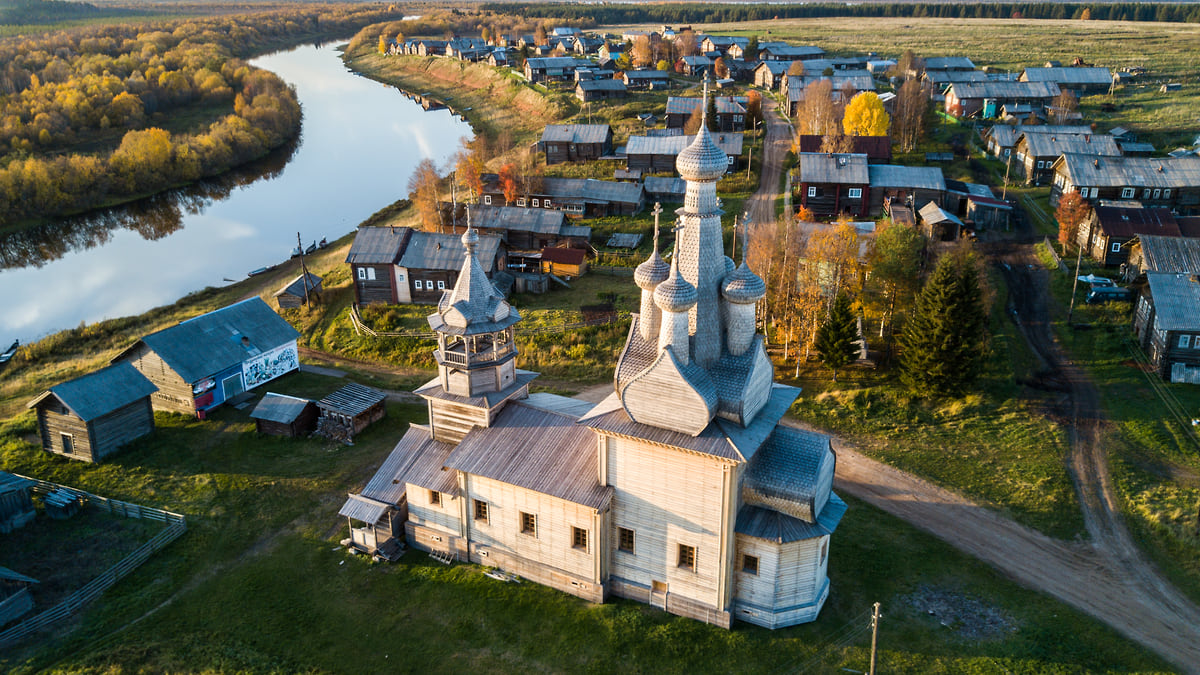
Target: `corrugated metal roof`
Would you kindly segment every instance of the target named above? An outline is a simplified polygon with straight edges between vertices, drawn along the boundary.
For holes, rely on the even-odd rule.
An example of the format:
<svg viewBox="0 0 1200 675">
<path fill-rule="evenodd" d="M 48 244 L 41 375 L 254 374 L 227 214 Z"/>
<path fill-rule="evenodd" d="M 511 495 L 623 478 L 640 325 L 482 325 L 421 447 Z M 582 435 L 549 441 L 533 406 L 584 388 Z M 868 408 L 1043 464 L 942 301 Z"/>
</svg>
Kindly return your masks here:
<svg viewBox="0 0 1200 675">
<path fill-rule="evenodd" d="M 318 404 L 322 409 L 349 416 L 356 416 L 385 400 L 387 395 L 383 392 L 357 383 L 350 383 L 321 399 Z"/>
<path fill-rule="evenodd" d="M 985 81 L 987 82 L 965 82 L 952 84 L 950 89 L 958 99 L 993 98 L 1006 100 L 1011 99 L 1038 98 L 1051 99 L 1058 96 L 1061 92 L 1058 86 L 1051 82 Z"/>
<path fill-rule="evenodd" d="M 975 66 L 971 60 L 967 57 L 959 56 L 950 56 L 946 57 L 926 57 L 924 60 L 924 67 L 926 71 L 933 70 L 962 69 L 974 70 Z"/>
<path fill-rule="evenodd" d="M 600 510 L 605 508 L 613 492 L 612 487 L 600 485 L 597 477 L 595 436 L 587 427 L 576 425 L 576 416 L 547 411 L 514 401 L 506 405 L 488 428 L 475 428 L 465 436 L 446 461 L 446 466 L 470 474 L 497 480 Z"/>
<path fill-rule="evenodd" d="M 1125 157 L 1095 157 L 1065 152 L 1055 165 L 1056 170 L 1064 170 L 1074 186 L 1105 187 L 1127 187 L 1179 188 L 1200 186 L 1200 157 L 1192 156 L 1175 158 Z"/>
<path fill-rule="evenodd" d="M 695 56 L 686 56 L 682 58 L 682 61 L 689 66 L 693 67 L 705 67 L 713 65 L 714 61 L 707 56 L 699 55 Z"/>
<path fill-rule="evenodd" d="M 1071 153 L 1101 156 L 1118 156 L 1122 154 L 1113 137 L 1105 134 L 1098 135 L 1030 133 L 1026 133 L 1016 147 L 1024 147 L 1026 154 L 1036 157 L 1057 156 L 1066 153 Z"/>
<path fill-rule="evenodd" d="M 530 58 L 526 60 L 527 66 L 532 69 L 573 68 L 582 67 L 587 67 L 592 65 L 591 61 L 578 59 L 571 57 L 540 57 L 536 58 Z"/>
<path fill-rule="evenodd" d="M 952 83 L 965 82 L 980 82 L 997 79 L 982 71 L 973 70 L 963 71 L 941 71 L 935 70 L 925 72 L 925 78 L 932 83 L 936 85 L 947 85 Z"/>
<path fill-rule="evenodd" d="M 635 155 L 677 155 L 694 141 L 695 135 L 681 135 L 677 136 L 630 136 L 626 146 L 626 156 Z M 744 137 L 742 133 L 736 132 L 710 132 L 710 137 L 713 141 L 726 155 L 735 156 L 741 156 L 743 149 Z"/>
<path fill-rule="evenodd" d="M 686 181 L 679 177 L 670 177 L 648 176 L 643 180 L 644 188 L 648 193 L 657 194 L 677 195 L 682 196 L 686 190 Z"/>
<path fill-rule="evenodd" d="M 313 401 L 277 393 L 266 393 L 249 416 L 253 419 L 260 419 L 273 422 L 288 424 L 294 421 Z"/>
<path fill-rule="evenodd" d="M 649 70 L 629 70 L 624 72 L 625 76 L 629 79 L 634 80 L 658 80 L 669 81 L 669 73 L 665 71 Z"/>
<path fill-rule="evenodd" d="M 1073 85 L 1100 85 L 1107 86 L 1111 84 L 1113 74 L 1107 68 L 1099 67 L 1031 67 L 1025 69 L 1021 77 L 1025 81 L 1038 82 L 1052 82 L 1069 87 Z"/>
<path fill-rule="evenodd" d="M 955 216 L 945 211 L 934 202 L 930 201 L 924 206 L 920 208 L 919 213 L 922 220 L 926 223 L 934 224 L 944 222 L 951 222 L 963 227 L 963 222 Z"/>
<path fill-rule="evenodd" d="M 349 494 L 347 500 L 339 511 L 339 515 L 363 522 L 373 524 L 379 521 L 392 505 L 354 494 Z"/>
<path fill-rule="evenodd" d="M 552 209 L 536 209 L 523 207 L 478 205 L 471 208 L 471 219 L 475 227 L 489 229 L 498 229 L 555 235 L 560 234 L 565 221 L 565 213 Z"/>
<path fill-rule="evenodd" d="M 0 494 L 7 494 L 7 493 L 28 488 L 32 486 L 33 482 L 27 479 L 8 472 L 0 471 Z"/>
<path fill-rule="evenodd" d="M 799 78 L 792 76 L 788 76 L 788 96 L 790 101 L 798 101 L 803 99 L 803 93 L 805 88 L 818 81 L 830 81 L 832 92 L 837 92 L 850 85 L 857 91 L 873 91 L 875 87 L 874 78 L 869 72 L 865 71 L 836 71 L 831 75 L 823 75 L 818 71 L 811 74 L 807 73 Z"/>
<path fill-rule="evenodd" d="M 569 124 L 567 125 L 546 125 L 541 138 L 541 142 L 599 143 L 604 143 L 611 135 L 611 126 L 606 124 Z"/>
<path fill-rule="evenodd" d="M 1158 329 L 1170 331 L 1179 330 L 1200 330 L 1200 278 L 1197 274 L 1148 272 L 1147 279 L 1156 314 L 1155 324 Z"/>
<path fill-rule="evenodd" d="M 152 350 L 187 382 L 192 383 L 239 364 L 256 355 L 287 344 L 295 340 L 300 334 L 275 312 L 260 298 L 256 296 L 235 304 L 192 318 L 174 326 L 143 337 L 140 341 Z M 243 337 L 249 344 L 244 346 Z"/>
<path fill-rule="evenodd" d="M 1099 204 L 1094 207 L 1094 217 L 1105 233 L 1111 236 L 1128 238 L 1139 235 L 1178 237 L 1182 235 L 1173 215 L 1168 209 L 1161 207 L 1140 207 Z"/>
<path fill-rule="evenodd" d="M 847 505 L 835 493 L 830 492 L 829 499 L 814 524 L 768 509 L 756 506 L 744 506 L 739 510 L 735 524 L 735 533 L 779 543 L 786 543 L 814 538 L 831 534 L 835 531 L 842 517 L 847 509 Z"/>
<path fill-rule="evenodd" d="M 1143 235 L 1139 237 L 1144 259 L 1143 267 L 1146 272 L 1200 273 L 1200 239 Z"/>
<path fill-rule="evenodd" d="M 57 385 L 32 400 L 26 407 L 33 407 L 52 394 L 83 421 L 88 422 L 148 396 L 157 391 L 157 387 L 128 362 L 120 362 L 97 371 Z"/>
<path fill-rule="evenodd" d="M 604 78 L 600 79 L 580 81 L 576 86 L 583 91 L 626 91 L 626 86 L 624 81 L 611 78 Z"/>
<path fill-rule="evenodd" d="M 861 185 L 869 184 L 870 180 L 868 169 L 868 156 L 863 154 L 820 153 L 799 153 L 799 164 L 800 182 L 810 184 L 826 184 L 831 183 Z"/>
<path fill-rule="evenodd" d="M 622 203 L 637 204 L 641 199 L 642 188 L 639 184 L 622 182 L 604 181 L 594 179 L 554 178 L 542 178 L 543 193 L 558 199 L 612 203 Z"/>
<path fill-rule="evenodd" d="M 406 227 L 395 228 L 385 227 L 359 227 L 345 262 L 352 264 L 394 264 L 404 249 L 404 245 L 412 230 Z"/>
<path fill-rule="evenodd" d="M 666 114 L 692 114 L 702 103 L 702 99 L 698 97 L 671 97 L 667 99 Z M 713 98 L 718 114 L 745 114 L 746 97 L 728 97 L 721 96 Z"/>
<path fill-rule="evenodd" d="M 412 269 L 437 270 L 462 270 L 466 254 L 461 235 L 418 231 L 413 231 L 398 264 L 403 267 Z M 476 250 L 478 259 L 485 272 L 491 272 L 494 267 L 496 256 L 500 243 L 500 237 L 493 235 L 480 235 Z"/>
<path fill-rule="evenodd" d="M 946 185 L 942 170 L 938 167 L 916 167 L 893 165 L 869 165 L 868 170 L 871 187 L 925 189 L 929 190 L 946 191 Z"/>
<path fill-rule="evenodd" d="M 32 578 L 5 567 L 0 566 L 0 580 L 27 583 L 39 583 L 38 580 Z"/>
<path fill-rule="evenodd" d="M 824 50 L 816 46 L 795 46 L 782 43 L 770 43 L 766 48 L 760 47 L 760 58 L 763 52 L 780 58 L 802 58 L 806 56 L 819 56 L 825 53 Z"/>
</svg>

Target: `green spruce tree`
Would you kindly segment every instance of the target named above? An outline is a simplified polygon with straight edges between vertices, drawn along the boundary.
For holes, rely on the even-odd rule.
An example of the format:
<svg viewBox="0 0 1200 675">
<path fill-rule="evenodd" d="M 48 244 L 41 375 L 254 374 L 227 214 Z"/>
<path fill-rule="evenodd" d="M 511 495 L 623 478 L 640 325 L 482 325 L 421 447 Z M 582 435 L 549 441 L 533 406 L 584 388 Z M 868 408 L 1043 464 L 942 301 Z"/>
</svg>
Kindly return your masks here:
<svg viewBox="0 0 1200 675">
<path fill-rule="evenodd" d="M 707 126 L 710 132 L 715 132 L 720 130 L 716 104 L 716 98 L 715 95 L 708 98 L 707 111 Z"/>
<path fill-rule="evenodd" d="M 986 341 L 986 315 L 978 271 L 972 253 L 961 251 L 942 256 L 932 274 L 924 285 L 901 335 L 901 380 L 910 390 L 919 395 L 942 396 L 960 394 L 977 379 L 983 369 Z"/>
<path fill-rule="evenodd" d="M 847 294 L 839 293 L 835 300 L 826 320 L 818 329 L 815 341 L 815 348 L 822 362 L 833 371 L 833 382 L 836 382 L 838 370 L 852 363 L 859 357 L 859 347 L 854 343 L 858 339 L 857 320 L 851 309 L 851 301 Z"/>
</svg>

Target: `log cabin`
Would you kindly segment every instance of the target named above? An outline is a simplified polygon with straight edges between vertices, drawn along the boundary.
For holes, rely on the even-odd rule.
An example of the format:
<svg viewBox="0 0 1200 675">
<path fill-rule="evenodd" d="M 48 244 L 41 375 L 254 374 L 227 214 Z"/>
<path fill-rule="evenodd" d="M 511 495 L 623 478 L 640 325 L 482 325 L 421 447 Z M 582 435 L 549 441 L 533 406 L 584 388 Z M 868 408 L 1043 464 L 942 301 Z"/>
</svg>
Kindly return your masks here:
<svg viewBox="0 0 1200 675">
<path fill-rule="evenodd" d="M 542 272 L 570 280 L 584 275 L 588 270 L 587 253 L 584 249 L 559 247 L 547 247 L 541 250 L 541 258 Z"/>
<path fill-rule="evenodd" d="M 616 366 L 613 393 L 599 405 L 527 390 L 537 374 L 516 369 L 515 327 L 522 317 L 488 286 L 474 253 L 476 233 L 463 234 L 467 252 L 458 281 L 428 320 L 438 337 L 438 376 L 416 390 L 429 406 L 429 426 L 412 426 L 360 495 L 380 502 L 358 519 L 376 535 L 388 526 L 369 522 L 404 504 L 408 512 L 404 536 L 414 549 L 495 567 L 593 602 L 620 597 L 727 628 L 737 619 L 774 629 L 814 620 L 829 596 L 829 542 L 847 506 L 831 490 L 835 459 L 828 437 L 779 424 L 800 391 L 775 383 L 762 336 L 755 334 L 755 304 L 765 296 L 765 283 L 743 262 L 739 267 L 723 253 L 716 185 L 728 162 L 704 129 L 677 161 L 688 192 L 672 267 L 656 250 L 634 273 L 642 302 Z M 341 512 L 359 512 L 361 502 L 352 494 Z"/>
<path fill-rule="evenodd" d="M 0 534 L 8 533 L 23 526 L 34 519 L 36 515 L 36 510 L 31 498 L 32 481 L 8 472 L 0 471 Z"/>
<path fill-rule="evenodd" d="M 1004 105 L 1015 103 L 1027 103 L 1039 108 L 1049 104 L 1061 93 L 1057 85 L 1051 82 L 983 81 L 985 82 L 960 82 L 951 84 L 946 91 L 944 98 L 946 112 L 957 117 L 972 117 L 976 115 L 986 118 L 995 117 Z M 989 108 L 985 110 L 985 102 L 989 103 Z"/>
<path fill-rule="evenodd" d="M 311 400 L 282 394 L 268 392 L 259 402 L 249 416 L 255 420 L 257 433 L 294 438 L 305 437 L 315 429 L 318 414 L 317 403 Z"/>
<path fill-rule="evenodd" d="M 869 164 L 868 169 L 870 188 L 869 212 L 875 216 L 883 211 L 884 201 L 911 207 L 918 204 L 923 205 L 931 201 L 941 204 L 946 192 L 946 184 L 942 170 L 937 167 L 916 167 L 881 164 Z"/>
<path fill-rule="evenodd" d="M 304 272 L 274 294 L 277 305 L 280 309 L 289 308 L 298 308 L 319 298 L 321 292 L 322 278 L 310 272 Z"/>
<path fill-rule="evenodd" d="M 457 264 L 462 251 L 458 236 L 450 233 L 435 233 L 404 227 L 360 227 L 346 259 L 355 280 L 355 299 L 359 305 L 382 304 L 435 304 L 445 289 L 453 286 L 458 273 Z M 483 263 L 490 276 L 504 267 L 505 257 L 499 236 L 482 236 Z"/>
<path fill-rule="evenodd" d="M 1054 162 L 1052 169 L 1054 175 L 1050 196 L 1050 205 L 1056 207 L 1061 196 L 1068 192 L 1077 192 L 1092 205 L 1099 200 L 1137 200 L 1142 206 L 1160 206 L 1170 209 L 1178 215 L 1194 215 L 1200 212 L 1200 157 L 1192 155 L 1181 157 L 1097 157 L 1066 152 Z"/>
<path fill-rule="evenodd" d="M 203 419 L 209 410 L 258 386 L 299 369 L 297 342 L 298 332 L 257 296 L 184 321 L 174 326 L 143 337 L 113 358 L 113 363 L 129 362 L 159 389 L 150 396 L 154 410 L 194 415 Z"/>
<path fill-rule="evenodd" d="M 1143 236 L 1172 237 L 1178 238 L 1182 236 L 1174 215 L 1164 207 L 1144 207 L 1136 202 L 1109 202 L 1101 200 L 1078 226 L 1075 242 L 1093 259 L 1105 266 L 1115 266 L 1123 264 L 1129 259 L 1131 242 Z"/>
<path fill-rule="evenodd" d="M 610 78 L 602 78 L 578 82 L 575 89 L 576 98 L 584 103 L 619 98 L 624 98 L 628 96 L 627 88 L 623 80 Z"/>
<path fill-rule="evenodd" d="M 350 383 L 320 400 L 317 405 L 319 411 L 316 428 L 316 433 L 332 439 L 352 444 L 353 438 L 373 423 L 386 416 L 386 394 L 375 389 L 355 383 Z"/>
<path fill-rule="evenodd" d="M 1200 384 L 1200 313 L 1200 274 L 1148 272 L 1145 292 L 1138 298 L 1134 313 L 1134 330 L 1141 346 L 1146 352 L 1159 377 L 1169 382 Z"/>
<path fill-rule="evenodd" d="M 566 125 L 547 125 L 537 145 L 537 149 L 545 154 L 547 165 L 567 162 L 596 160 L 613 153 L 613 134 L 610 126 L 606 124 L 568 124 Z"/>
<path fill-rule="evenodd" d="M 867 155 L 862 154 L 846 153 L 798 153 L 799 166 L 796 187 L 799 203 L 820 217 L 837 217 L 844 213 L 852 217 L 862 217 L 867 214 L 870 203 L 870 180 Z"/>
<path fill-rule="evenodd" d="M 97 463 L 129 442 L 152 432 L 155 428 L 151 397 L 159 388 L 127 361 L 122 361 L 98 371 L 57 385 L 32 400 L 26 407 L 36 409 L 42 448 L 48 452 L 83 461 Z"/>
</svg>

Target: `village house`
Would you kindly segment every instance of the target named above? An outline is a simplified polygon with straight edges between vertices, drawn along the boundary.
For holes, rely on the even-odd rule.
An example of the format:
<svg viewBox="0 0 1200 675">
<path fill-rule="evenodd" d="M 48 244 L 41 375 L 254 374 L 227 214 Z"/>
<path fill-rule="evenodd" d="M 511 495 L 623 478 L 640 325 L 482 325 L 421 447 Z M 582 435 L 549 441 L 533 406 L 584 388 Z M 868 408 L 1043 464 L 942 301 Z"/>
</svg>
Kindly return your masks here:
<svg viewBox="0 0 1200 675">
<path fill-rule="evenodd" d="M 565 213 L 556 209 L 481 205 L 470 205 L 470 219 L 472 227 L 482 235 L 491 234 L 499 236 L 507 250 L 537 250 L 549 246 L 563 246 L 575 248 L 586 248 L 590 243 L 591 227 L 568 224 Z M 465 223 L 467 218 L 460 220 Z"/>
<path fill-rule="evenodd" d="M 944 100 L 944 96 L 950 85 L 957 83 L 974 83 L 1009 79 L 1014 81 L 1016 76 L 1009 78 L 999 78 L 991 74 L 976 70 L 964 71 L 953 70 L 949 71 L 935 71 L 922 72 L 920 79 L 922 85 L 933 101 Z"/>
<path fill-rule="evenodd" d="M 1049 105 L 1060 93 L 1058 86 L 1051 82 L 1027 82 L 989 81 L 980 82 L 955 83 L 950 85 L 945 94 L 945 108 L 948 113 L 960 117 L 978 116 L 984 118 L 994 118 L 1003 106 L 1014 103 L 1026 103 L 1038 107 Z"/>
<path fill-rule="evenodd" d="M 697 55 L 695 56 L 686 56 L 681 58 L 682 66 L 682 73 L 687 76 L 698 77 L 710 73 L 714 64 L 714 60 L 704 55 Z"/>
<path fill-rule="evenodd" d="M 527 59 L 524 66 L 524 73 L 527 80 L 532 83 L 563 81 L 573 81 L 576 68 L 587 68 L 592 66 L 590 61 L 578 59 L 571 57 L 543 57 Z"/>
<path fill-rule="evenodd" d="M 537 150 L 545 154 L 547 165 L 571 161 L 589 161 L 613 154 L 613 134 L 610 126 L 606 124 L 569 124 L 567 125 L 547 125 L 537 145 Z"/>
<path fill-rule="evenodd" d="M 623 80 L 607 77 L 577 82 L 575 96 L 582 102 L 588 102 L 605 100 L 617 98 L 624 98 L 628 96 L 626 86 Z"/>
<path fill-rule="evenodd" d="M 598 52 L 600 48 L 604 44 L 604 40 L 599 38 L 587 36 L 577 36 L 574 40 L 573 49 L 574 53 L 580 56 L 584 56 L 594 54 Z"/>
<path fill-rule="evenodd" d="M 30 495 L 33 482 L 8 472 L 0 471 L 0 534 L 6 534 L 25 525 L 36 518 L 36 510 Z"/>
<path fill-rule="evenodd" d="M 927 57 L 922 60 L 921 65 L 922 71 L 927 73 L 931 71 L 972 71 L 976 70 L 976 66 L 968 57 L 956 56 L 948 57 Z M 917 73 L 911 73 L 913 76 Z"/>
<path fill-rule="evenodd" d="M 626 44 L 619 42 L 604 42 L 606 43 L 597 50 L 598 58 L 605 59 L 615 60 L 621 56 L 626 50 Z"/>
<path fill-rule="evenodd" d="M 987 230 L 1008 229 L 1012 216 L 1013 206 L 1006 201 L 990 195 L 969 194 L 966 198 L 965 216 L 964 221 L 967 226 L 976 230 Z"/>
<path fill-rule="evenodd" d="M 852 148 L 851 154 L 865 154 L 870 164 L 885 164 L 892 160 L 891 145 L 891 138 L 887 136 L 850 136 L 849 140 Z M 824 140 L 824 136 L 807 134 L 798 135 L 798 152 L 805 153 L 818 153 Z"/>
<path fill-rule="evenodd" d="M 717 120 L 717 130 L 727 132 L 740 132 L 745 131 L 747 114 L 746 107 L 748 100 L 745 96 L 723 96 L 714 98 Z M 701 105 L 702 98 L 679 97 L 668 97 L 666 108 L 666 128 L 684 128 L 687 121 Z"/>
<path fill-rule="evenodd" d="M 1200 275 L 1181 273 L 1147 272 L 1147 288 L 1138 298 L 1134 314 L 1134 330 L 1141 346 L 1146 352 L 1159 377 L 1173 383 L 1200 384 L 1200 346 L 1196 345 L 1200 337 Z"/>
<path fill-rule="evenodd" d="M 754 67 L 752 80 L 755 85 L 766 89 L 772 91 L 776 90 L 781 84 L 783 76 L 786 74 L 790 66 L 790 62 L 786 61 L 761 61 Z"/>
<path fill-rule="evenodd" d="M 355 302 L 361 306 L 372 304 L 434 304 L 444 289 L 452 286 L 457 274 L 457 265 L 447 262 L 456 259 L 461 252 L 457 235 L 428 232 L 405 227 L 360 227 L 346 259 L 355 283 Z M 484 254 L 484 264 L 490 277 L 498 269 L 503 269 L 503 253 L 500 249 L 500 236 L 483 237 L 481 248 Z"/>
<path fill-rule="evenodd" d="M 425 39 L 423 40 L 414 40 L 409 43 L 409 55 L 429 56 L 437 56 L 444 55 L 447 44 L 447 40 L 433 40 Z"/>
<path fill-rule="evenodd" d="M 1121 156 L 1121 151 L 1112 136 L 1101 134 L 1069 134 L 1065 135 L 1041 133 L 1025 133 L 1016 143 L 1016 167 L 1025 175 L 1027 184 L 1042 185 L 1049 184 L 1053 179 L 1053 164 L 1062 154 L 1069 153 L 1088 156 L 1109 157 Z"/>
<path fill-rule="evenodd" d="M 1200 156 L 1154 158 L 1150 157 L 1098 157 L 1065 153 L 1051 166 L 1054 176 L 1050 197 L 1050 206 L 1057 206 L 1059 198 L 1067 192 L 1077 192 L 1094 205 L 1099 200 L 1137 200 L 1145 206 L 1162 206 L 1182 215 L 1192 215 L 1200 209 Z"/>
<path fill-rule="evenodd" d="M 600 405 L 527 390 L 536 374 L 516 369 L 515 327 L 522 317 L 487 286 L 473 256 L 474 232 L 463 235 L 468 252 L 457 285 L 428 320 L 438 337 L 438 376 L 416 391 L 429 405 L 429 425 L 412 425 L 367 487 L 378 504 L 351 527 L 368 526 L 388 508 L 407 507 L 407 544 L 447 560 L 466 560 L 502 570 L 593 602 L 621 597 L 727 628 L 737 619 L 774 629 L 814 620 L 829 596 L 830 540 L 847 506 L 831 490 L 836 459 L 827 436 L 778 424 L 800 391 L 775 383 L 762 336 L 755 334 L 755 304 L 765 296 L 765 284 L 743 263 L 734 269 L 722 249 L 715 185 L 728 164 L 703 130 L 678 164 L 693 210 L 680 216 L 684 230 L 669 268 L 656 251 L 636 272 L 642 303 L 616 367 L 613 393 Z M 378 486 L 404 486 L 383 498 Z M 342 513 L 354 510 L 352 494 Z"/>
<path fill-rule="evenodd" d="M 317 403 L 309 399 L 296 397 L 277 393 L 267 392 L 250 414 L 250 418 L 255 420 L 256 432 L 260 434 L 294 438 L 306 437 L 315 429 L 318 414 Z"/>
<path fill-rule="evenodd" d="M 1025 69 L 1020 76 L 1020 82 L 1048 82 L 1056 84 L 1063 91 L 1068 91 L 1077 97 L 1094 94 L 1107 92 L 1113 84 L 1113 74 L 1107 68 L 1099 67 L 1034 67 Z"/>
<path fill-rule="evenodd" d="M 643 89 L 660 90 L 670 87 L 670 75 L 668 71 L 648 70 L 626 70 L 622 75 L 622 79 L 628 89 Z"/>
<path fill-rule="evenodd" d="M 155 423 L 150 396 L 159 389 L 128 362 L 120 362 L 95 372 L 55 385 L 28 403 L 26 407 L 36 409 L 40 439 L 44 450 L 73 459 L 97 463 L 130 442 L 154 431 Z"/>
<path fill-rule="evenodd" d="M 763 61 L 780 61 L 788 63 L 792 61 L 802 61 L 821 58 L 826 53 L 821 48 L 814 46 L 796 46 L 781 42 L 760 42 L 758 58 Z"/>
<path fill-rule="evenodd" d="M 544 177 L 530 183 L 514 200 L 515 206 L 560 210 L 573 217 L 593 218 L 614 215 L 635 215 L 643 208 L 643 195 L 640 185 L 633 183 L 570 178 L 558 178 Z M 497 174 L 484 174 L 483 179 L 482 203 L 486 205 L 506 205 L 503 187 Z"/>
<path fill-rule="evenodd" d="M 626 153 L 627 168 L 631 170 L 640 170 L 644 173 L 658 173 L 674 171 L 678 155 L 693 142 L 695 136 L 655 136 L 630 136 L 626 145 Z M 743 150 L 744 136 L 740 133 L 722 133 L 712 132 L 711 137 L 727 158 L 729 171 L 737 168 L 739 159 Z"/>
<path fill-rule="evenodd" d="M 801 76 L 790 76 L 785 73 L 781 81 L 781 87 L 786 96 L 788 115 L 795 118 L 804 100 L 805 91 L 809 85 L 819 81 L 829 81 L 831 86 L 830 99 L 838 103 L 848 103 L 853 96 L 864 91 L 875 91 L 875 85 L 873 77 L 865 71 L 843 71 L 832 75 L 808 74 Z"/>
<path fill-rule="evenodd" d="M 154 410 L 196 415 L 202 419 L 209 410 L 258 386 L 299 369 L 297 345 L 298 332 L 257 296 L 184 321 L 174 326 L 143 337 L 114 357 L 112 363 L 128 362 L 159 389 L 150 396 Z"/>
<path fill-rule="evenodd" d="M 940 204 L 944 198 L 946 185 L 942 171 L 939 167 L 916 167 L 880 164 L 869 164 L 868 171 L 870 189 L 869 214 L 877 215 L 884 211 L 885 202 L 907 206 L 911 208 L 931 202 Z"/>
<path fill-rule="evenodd" d="M 749 38 L 745 37 L 721 36 L 706 35 L 700 42 L 700 48 L 702 52 L 719 52 L 721 56 L 727 56 L 731 47 L 737 45 L 741 50 L 738 55 L 732 58 L 741 59 L 745 49 L 749 44 Z"/>
<path fill-rule="evenodd" d="M 1136 240 L 1130 243 L 1125 279 L 1132 282 L 1150 272 L 1171 272 L 1191 274 L 1200 274 L 1200 233 L 1193 230 L 1182 237 L 1171 237 L 1151 235 L 1139 235 Z M 1183 220 L 1194 219 L 1177 219 L 1177 226 Z M 1181 227 L 1181 232 L 1186 228 Z"/>
<path fill-rule="evenodd" d="M 1052 125 L 996 124 L 981 132 L 981 136 L 986 142 L 987 153 L 1002 159 L 1009 157 L 1023 134 L 1030 133 L 1061 135 L 1086 135 L 1095 133 L 1089 125 Z"/>
<path fill-rule="evenodd" d="M 795 184 L 796 201 L 818 217 L 833 218 L 844 214 L 854 217 L 865 217 L 869 211 L 870 181 L 867 156 L 862 154 L 822 153 L 799 153 L 797 174 Z"/>
<path fill-rule="evenodd" d="M 1129 255 L 1129 244 L 1136 238 L 1146 235 L 1166 237 L 1182 237 L 1174 216 L 1168 209 L 1161 207 L 1147 208 L 1136 202 L 1109 202 L 1101 200 L 1093 208 L 1088 218 L 1079 224 L 1076 235 L 1076 243 L 1095 260 L 1106 266 L 1115 266 L 1127 262 Z"/>
<path fill-rule="evenodd" d="M 487 62 L 491 67 L 508 67 L 512 62 L 508 50 L 504 49 L 495 49 L 488 55 Z"/>
</svg>

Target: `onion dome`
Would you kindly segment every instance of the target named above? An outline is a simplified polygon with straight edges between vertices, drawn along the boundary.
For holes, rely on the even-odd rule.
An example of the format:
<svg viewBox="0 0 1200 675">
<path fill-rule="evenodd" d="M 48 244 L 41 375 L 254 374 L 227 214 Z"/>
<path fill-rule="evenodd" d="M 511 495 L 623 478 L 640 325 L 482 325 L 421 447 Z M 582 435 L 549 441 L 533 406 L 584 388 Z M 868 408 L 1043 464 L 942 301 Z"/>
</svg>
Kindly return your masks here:
<svg viewBox="0 0 1200 675">
<path fill-rule="evenodd" d="M 724 272 L 723 276 L 727 277 L 731 273 L 736 269 L 736 265 L 732 259 L 728 256 L 724 256 Z"/>
<path fill-rule="evenodd" d="M 655 250 L 650 258 L 636 267 L 634 274 L 634 280 L 638 287 L 644 290 L 652 290 L 669 277 L 670 267 Z"/>
<path fill-rule="evenodd" d="M 753 304 L 765 297 L 766 289 L 765 283 L 760 277 L 753 273 L 744 261 L 732 274 L 727 276 L 721 290 L 724 298 L 732 304 Z"/>
<path fill-rule="evenodd" d="M 688 311 L 696 304 L 698 297 L 696 288 L 679 274 L 677 264 L 673 264 L 670 276 L 657 286 L 654 295 L 656 305 L 664 312 L 679 313 Z"/>
<path fill-rule="evenodd" d="M 474 246 L 479 242 L 479 234 L 472 228 L 468 227 L 467 231 L 462 236 L 461 240 L 464 246 L 467 250 L 469 255 L 473 250 Z"/>
<path fill-rule="evenodd" d="M 685 181 L 715 181 L 721 178 L 729 168 L 727 156 L 713 141 L 704 122 L 700 130 L 692 142 L 677 155 L 676 170 Z"/>
</svg>

